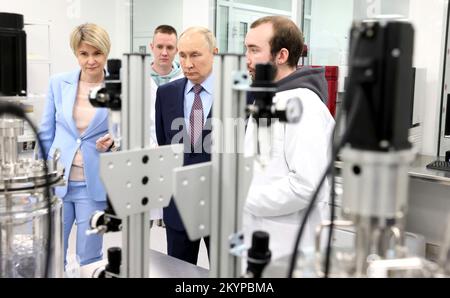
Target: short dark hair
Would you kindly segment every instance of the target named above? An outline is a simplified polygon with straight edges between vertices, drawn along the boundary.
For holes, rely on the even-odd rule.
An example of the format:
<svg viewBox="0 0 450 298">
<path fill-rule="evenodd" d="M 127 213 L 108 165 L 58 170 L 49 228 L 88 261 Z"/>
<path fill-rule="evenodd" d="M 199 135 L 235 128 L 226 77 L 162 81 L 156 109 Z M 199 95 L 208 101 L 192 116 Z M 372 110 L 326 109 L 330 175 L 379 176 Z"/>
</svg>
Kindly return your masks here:
<svg viewBox="0 0 450 298">
<path fill-rule="evenodd" d="M 296 24 L 291 20 L 285 17 L 279 16 L 266 16 L 255 21 L 251 26 L 252 30 L 253 29 L 263 24 L 268 23 L 272 24 L 274 33 L 270 41 L 271 51 L 272 56 L 275 57 L 276 55 L 281 49 L 286 48 L 289 52 L 288 65 L 291 67 L 297 67 L 300 58 L 304 48 L 304 40 L 302 32 Z"/>
<path fill-rule="evenodd" d="M 159 33 L 165 34 L 169 34 L 169 35 L 173 34 L 178 37 L 178 36 L 177 32 L 175 28 L 169 25 L 160 25 L 155 29 L 154 34 L 155 35 Z"/>
</svg>

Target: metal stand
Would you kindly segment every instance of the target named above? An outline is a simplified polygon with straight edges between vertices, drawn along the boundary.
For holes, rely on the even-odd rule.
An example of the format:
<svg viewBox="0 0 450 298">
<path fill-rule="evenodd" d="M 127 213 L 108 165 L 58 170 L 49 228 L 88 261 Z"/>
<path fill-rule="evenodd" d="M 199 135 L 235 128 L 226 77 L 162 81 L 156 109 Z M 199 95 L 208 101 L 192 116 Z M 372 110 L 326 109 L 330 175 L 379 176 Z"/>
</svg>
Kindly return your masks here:
<svg viewBox="0 0 450 298">
<path fill-rule="evenodd" d="M 147 116 L 150 90 L 149 73 L 150 60 L 144 55 L 125 55 L 123 63 L 122 107 L 121 114 L 123 136 L 119 138 L 125 152 L 103 155 L 101 159 L 101 173 L 115 213 L 120 217 L 127 217 L 123 222 L 123 268 L 121 276 L 128 277 L 148 277 L 148 262 L 147 248 L 149 229 L 148 211 L 153 208 L 164 207 L 168 205 L 173 190 L 176 203 L 187 232 L 192 241 L 211 235 L 210 252 L 211 265 L 210 276 L 226 278 L 241 276 L 241 265 L 240 258 L 246 250 L 242 233 L 239 233 L 242 225 L 242 211 L 252 178 L 253 168 L 253 158 L 244 157 L 244 150 L 247 110 L 247 93 L 250 89 L 258 93 L 258 105 L 251 113 L 260 117 L 279 118 L 289 122 L 298 121 L 301 113 L 300 100 L 294 98 L 280 105 L 273 106 L 273 96 L 276 89 L 271 86 L 270 65 L 262 68 L 263 74 L 271 88 L 264 85 L 251 89 L 247 71 L 235 71 L 241 69 L 246 69 L 246 58 L 241 55 L 220 55 L 215 57 L 214 72 L 215 79 L 214 108 L 211 143 L 212 154 L 212 162 L 182 168 L 184 149 L 182 144 L 150 150 L 143 149 L 149 145 L 149 125 Z M 100 99 L 108 98 L 101 94 Z M 172 185 L 172 170 L 174 181 Z"/>
<path fill-rule="evenodd" d="M 243 237 L 238 233 L 242 226 L 242 210 L 249 188 L 252 177 L 253 167 L 253 158 L 244 157 L 245 124 L 246 112 L 246 89 L 239 86 L 244 86 L 248 89 L 248 82 L 246 72 L 240 72 L 235 70 L 245 69 L 245 57 L 236 55 L 220 55 L 215 57 L 214 71 L 215 83 L 212 146 L 212 162 L 179 169 L 175 170 L 175 200 L 189 236 L 192 241 L 210 235 L 210 278 L 224 278 L 239 277 L 241 273 L 240 253 L 244 252 Z"/>
<path fill-rule="evenodd" d="M 239 277 L 241 273 L 241 259 L 235 255 L 230 254 L 230 250 L 243 245 L 243 236 L 236 237 L 241 243 L 231 243 L 236 239 L 235 234 L 240 232 L 242 227 L 242 212 L 253 174 L 253 158 L 245 158 L 244 153 L 246 106 L 246 98 L 247 92 L 238 89 L 240 83 L 245 80 L 247 74 L 235 71 L 241 69 L 246 70 L 246 61 L 244 56 L 227 56 L 215 56 L 214 74 L 216 78 L 215 95 L 214 118 L 222 120 L 222 129 L 213 128 L 212 180 L 211 227 L 211 276 L 223 278 L 230 277 Z"/>
<path fill-rule="evenodd" d="M 183 165 L 182 145 L 168 146 L 155 149 L 145 149 L 150 147 L 150 125 L 149 121 L 151 85 L 150 69 L 151 65 L 150 56 L 137 54 L 125 54 L 122 63 L 123 79 L 122 83 L 121 136 L 122 152 L 101 155 L 100 173 L 116 215 L 122 218 L 122 258 L 121 277 L 140 278 L 149 278 L 149 256 L 150 210 L 167 206 L 172 195 L 172 170 Z"/>
</svg>

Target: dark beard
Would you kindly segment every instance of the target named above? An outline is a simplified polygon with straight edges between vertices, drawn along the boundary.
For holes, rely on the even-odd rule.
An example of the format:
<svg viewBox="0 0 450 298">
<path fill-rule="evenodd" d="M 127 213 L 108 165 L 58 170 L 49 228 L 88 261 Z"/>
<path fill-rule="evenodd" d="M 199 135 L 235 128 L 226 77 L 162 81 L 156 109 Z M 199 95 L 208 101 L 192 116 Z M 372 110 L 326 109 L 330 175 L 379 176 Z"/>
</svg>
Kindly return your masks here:
<svg viewBox="0 0 450 298">
<path fill-rule="evenodd" d="M 274 77 L 276 77 L 278 73 L 278 68 L 276 66 L 275 57 L 271 56 L 271 59 L 266 63 L 270 63 L 274 66 L 275 70 Z M 256 64 L 255 66 L 255 74 L 254 74 L 256 78 Z M 254 82 L 255 78 L 253 77 L 251 77 L 253 82 Z"/>
</svg>

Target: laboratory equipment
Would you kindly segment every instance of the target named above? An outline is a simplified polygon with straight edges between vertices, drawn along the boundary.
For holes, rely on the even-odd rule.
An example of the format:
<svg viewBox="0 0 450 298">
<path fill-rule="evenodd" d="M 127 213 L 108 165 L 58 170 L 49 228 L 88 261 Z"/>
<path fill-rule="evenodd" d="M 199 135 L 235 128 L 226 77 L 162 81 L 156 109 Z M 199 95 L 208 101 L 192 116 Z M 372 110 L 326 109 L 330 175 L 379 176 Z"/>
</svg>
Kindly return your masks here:
<svg viewBox="0 0 450 298">
<path fill-rule="evenodd" d="M 257 66 L 259 80 L 250 88 L 251 83 L 245 71 L 235 71 L 245 67 L 245 56 L 221 55 L 215 57 L 215 74 L 217 78 L 215 88 L 214 119 L 225 125 L 213 124 L 212 162 L 182 168 L 183 160 L 183 145 L 179 144 L 152 149 L 148 149 L 149 128 L 148 117 L 144 112 L 149 110 L 147 98 L 150 94 L 149 77 L 141 75 L 149 72 L 150 56 L 139 54 L 126 54 L 122 61 L 121 82 L 107 82 L 106 86 L 92 91 L 90 96 L 92 104 L 110 108 L 111 112 L 120 111 L 119 129 L 122 151 L 101 155 L 101 176 L 107 190 L 110 207 L 108 211 L 94 214 L 91 221 L 92 233 L 102 233 L 121 230 L 123 234 L 121 277 L 149 277 L 148 241 L 149 227 L 148 213 L 150 209 L 165 207 L 173 194 L 190 239 L 194 240 L 211 234 L 211 277 L 235 277 L 241 275 L 240 257 L 244 250 L 242 238 L 239 233 L 242 207 L 251 181 L 253 158 L 244 158 L 245 119 L 250 115 L 258 119 L 268 119 L 268 127 L 275 118 L 288 122 L 298 122 L 303 111 L 299 98 L 291 98 L 274 104 L 273 99 L 276 89 L 272 81 L 274 72 L 270 65 Z M 247 107 L 246 94 L 250 89 L 256 97 L 256 106 Z M 240 130 L 233 124 L 236 119 L 242 120 Z M 229 177 L 235 177 L 234 182 L 228 183 Z M 111 105 L 112 101 L 120 104 Z M 231 119 L 232 125 L 226 122 Z"/>
<path fill-rule="evenodd" d="M 91 221 L 92 230 L 87 232 L 91 234 L 122 231 L 122 246 L 119 251 L 114 249 L 114 255 L 121 254 L 120 272 L 106 272 L 106 275 L 135 278 L 145 278 L 150 276 L 149 258 L 150 216 L 150 209 L 166 207 L 172 195 L 172 170 L 183 165 L 182 145 L 165 146 L 150 150 L 150 111 L 151 77 L 142 74 L 150 74 L 151 60 L 149 55 L 139 54 L 124 54 L 121 64 L 117 61 L 109 61 L 108 65 L 111 76 L 106 82 L 104 87 L 92 91 L 90 95 L 90 101 L 96 106 L 106 107 L 110 109 L 110 131 L 115 142 L 119 143 L 121 151 L 103 154 L 100 159 L 100 174 L 108 194 L 108 209 L 103 212 L 93 214 Z M 111 266 L 107 268 L 117 268 L 117 266 Z"/>
<path fill-rule="evenodd" d="M 27 90 L 27 72 L 26 49 L 26 34 L 24 30 L 24 19 L 23 15 L 10 13 L 4 13 L 0 12 L 0 65 L 2 66 L 0 70 L 0 95 L 5 96 L 26 96 Z"/>
<path fill-rule="evenodd" d="M 271 125 L 276 121 L 296 123 L 301 119 L 303 108 L 300 99 L 295 97 L 273 103 L 273 98 L 278 89 L 273 81 L 275 72 L 271 65 L 256 65 L 256 80 L 252 83 L 246 69 L 246 60 L 243 55 L 215 55 L 213 71 L 215 79 L 212 130 L 212 162 L 175 169 L 174 178 L 174 198 L 189 237 L 193 241 L 210 235 L 210 277 L 228 278 L 241 276 L 242 260 L 246 258 L 248 249 L 245 245 L 242 232 L 242 212 L 253 175 L 253 165 L 255 157 L 262 163 L 271 157 Z M 257 149 L 248 156 L 245 151 L 246 118 L 257 123 L 256 138 L 252 147 Z M 247 95 L 250 91 L 255 101 L 255 105 L 247 106 Z"/>
<path fill-rule="evenodd" d="M 59 150 L 52 153 L 48 162 L 23 157 L 19 155 L 19 137 L 23 135 L 25 127 L 25 120 L 29 121 L 22 107 L 26 100 L 26 35 L 23 29 L 23 15 L 0 13 L 0 154 L 0 277 L 62 277 L 63 273 L 62 203 L 54 194 L 53 188 L 63 182 L 63 170 L 59 165 Z"/>
<path fill-rule="evenodd" d="M 58 198 L 52 195 L 51 200 L 51 213 L 48 212 L 48 202 L 45 188 L 47 183 L 43 166 L 44 161 L 34 160 L 23 160 L 17 159 L 17 138 L 23 131 L 23 120 L 3 117 L 0 121 L 0 143 L 4 146 L 0 149 L 2 156 L 0 179 L 0 277 L 44 277 L 46 258 L 51 257 L 49 277 L 62 277 L 63 258 L 62 253 L 63 249 L 62 228 L 62 203 Z M 63 169 L 58 166 L 59 152 L 55 151 L 52 161 L 48 162 L 48 172 L 47 177 L 51 187 L 55 186 L 61 183 L 63 175 Z M 52 216 L 52 232 L 49 252 L 47 246 L 49 239 L 47 226 L 49 221 L 48 216 Z"/>
<path fill-rule="evenodd" d="M 324 222 L 317 230 L 315 252 L 303 252 L 301 263 L 290 263 L 297 267 L 294 276 L 337 277 L 438 277 L 443 275 L 443 266 L 418 256 L 411 255 L 405 244 L 405 219 L 408 211 L 409 165 L 415 158 L 415 153 L 408 139 L 408 130 L 410 126 L 411 78 L 414 37 L 413 26 L 407 22 L 385 21 L 367 21 L 354 24 L 351 33 L 351 53 L 350 60 L 351 68 L 344 108 L 346 115 L 345 131 L 342 135 L 342 150 L 341 155 L 343 180 L 342 213 L 344 221 Z M 330 246 L 326 253 L 321 244 L 322 230 L 335 228 L 352 229 L 355 235 L 353 246 L 345 249 L 333 247 L 334 254 L 330 254 Z M 448 254 L 448 248 L 444 248 L 443 255 Z M 341 148 L 337 147 L 335 152 L 339 152 Z M 327 262 L 323 262 L 325 257 L 329 258 Z"/>
<path fill-rule="evenodd" d="M 356 229 L 355 251 L 356 255 L 356 276 L 364 276 L 367 269 L 369 255 L 376 255 L 384 259 L 392 248 L 391 239 L 395 239 L 394 256 L 405 257 L 401 250 L 404 246 L 404 221 L 407 210 L 408 190 L 408 169 L 415 157 L 408 135 L 410 124 L 409 118 L 412 98 L 411 78 L 414 37 L 414 31 L 411 24 L 399 22 L 377 23 L 356 24 L 352 31 L 354 51 L 352 59 L 353 75 L 350 79 L 347 99 L 344 103 L 344 108 L 349 114 L 356 101 L 360 101 L 359 110 L 354 119 L 355 126 L 347 128 L 349 135 L 342 153 L 344 186 L 343 205 L 344 218 L 353 222 Z"/>
<path fill-rule="evenodd" d="M 261 231 L 255 231 L 252 236 L 252 244 L 247 254 L 247 268 L 246 272 L 245 277 L 250 278 L 261 278 L 264 270 L 266 266 L 270 263 L 271 257 L 271 252 L 269 248 L 269 233 Z"/>
</svg>

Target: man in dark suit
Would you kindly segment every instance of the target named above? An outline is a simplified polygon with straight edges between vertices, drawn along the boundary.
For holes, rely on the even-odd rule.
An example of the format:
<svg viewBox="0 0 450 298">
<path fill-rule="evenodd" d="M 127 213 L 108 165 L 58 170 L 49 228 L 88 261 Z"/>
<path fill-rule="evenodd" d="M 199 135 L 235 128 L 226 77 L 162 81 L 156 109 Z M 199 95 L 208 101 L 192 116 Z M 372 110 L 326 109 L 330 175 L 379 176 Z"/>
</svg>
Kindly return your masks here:
<svg viewBox="0 0 450 298">
<path fill-rule="evenodd" d="M 214 54 L 218 53 L 214 36 L 208 29 L 201 27 L 193 27 L 186 30 L 179 38 L 178 47 L 181 64 L 185 78 L 169 83 L 158 88 L 156 99 L 156 133 L 159 146 L 184 143 L 184 166 L 191 165 L 210 161 L 211 144 L 208 136 L 211 132 L 211 125 L 207 123 L 211 119 L 212 111 L 214 83 L 212 73 Z M 166 225 L 167 247 L 169 255 L 193 264 L 197 264 L 200 241 L 189 241 L 185 228 L 173 198 L 168 207 L 164 209 L 164 221 Z M 206 247 L 209 248 L 209 238 L 205 238 Z"/>
</svg>

